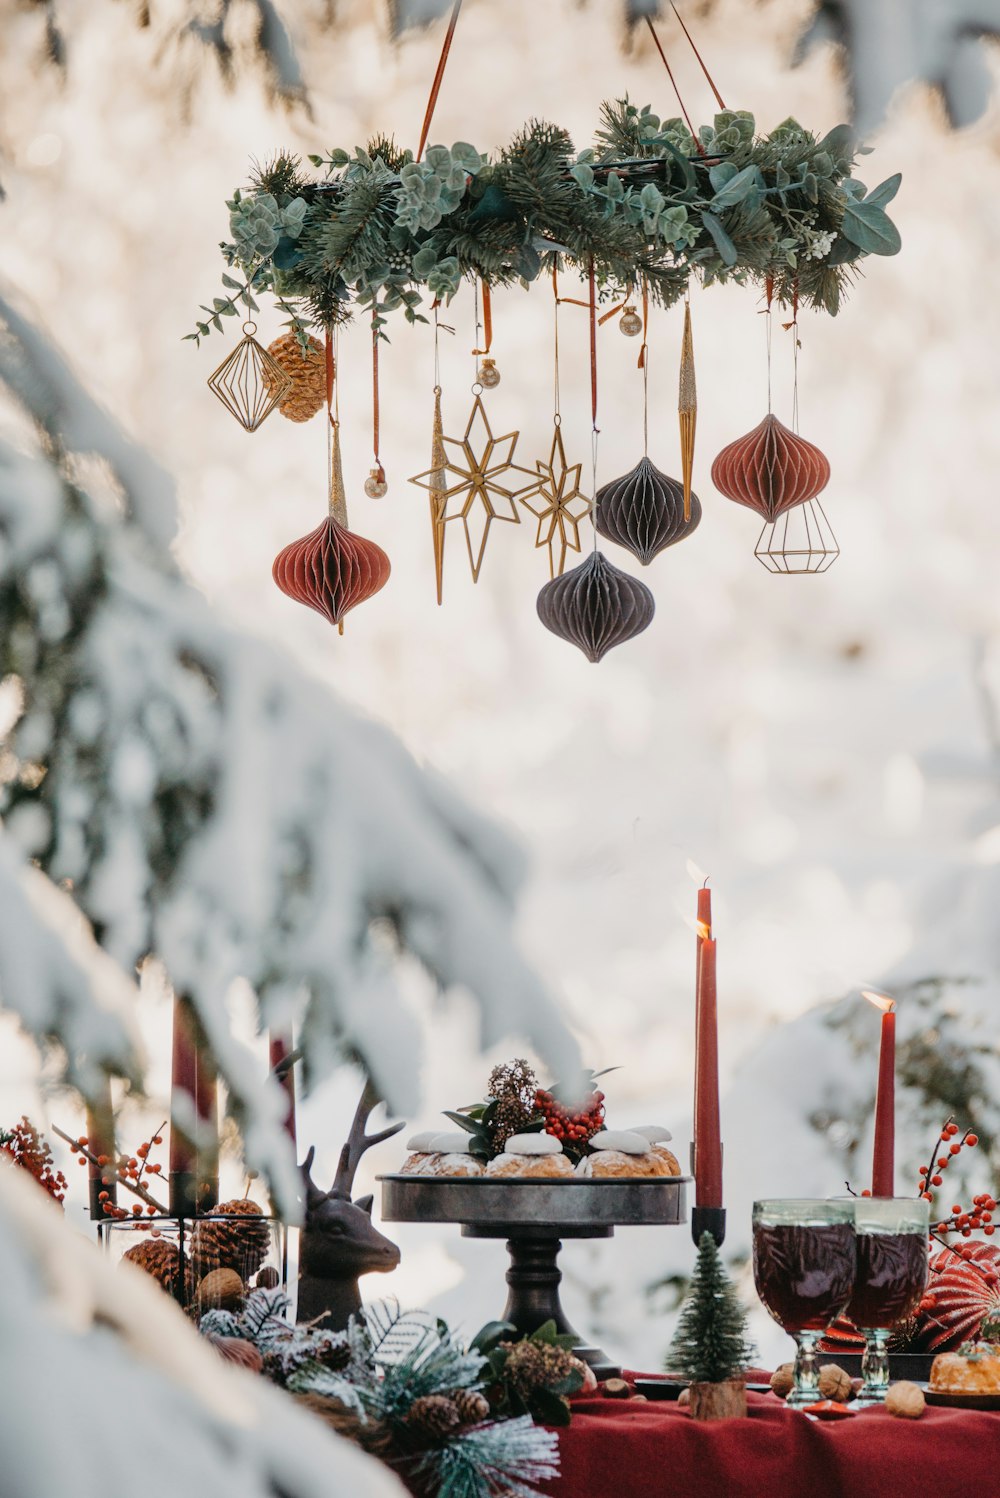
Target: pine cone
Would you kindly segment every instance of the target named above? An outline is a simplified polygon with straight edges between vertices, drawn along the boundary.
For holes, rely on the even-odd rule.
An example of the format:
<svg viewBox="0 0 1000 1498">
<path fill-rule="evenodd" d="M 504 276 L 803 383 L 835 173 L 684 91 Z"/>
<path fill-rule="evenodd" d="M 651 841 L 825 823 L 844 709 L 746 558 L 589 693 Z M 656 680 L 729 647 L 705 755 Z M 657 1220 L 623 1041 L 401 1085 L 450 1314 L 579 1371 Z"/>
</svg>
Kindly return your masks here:
<svg viewBox="0 0 1000 1498">
<path fill-rule="evenodd" d="M 246 1284 L 261 1267 L 269 1251 L 271 1238 L 269 1223 L 263 1218 L 261 1206 L 249 1199 L 240 1199 L 220 1204 L 213 1208 L 209 1217 L 231 1217 L 233 1221 L 197 1220 L 191 1234 L 190 1255 L 193 1272 L 199 1281 L 212 1271 L 221 1268 L 234 1269 Z"/>
<path fill-rule="evenodd" d="M 457 1410 L 462 1425 L 475 1425 L 488 1418 L 490 1411 L 489 1401 L 481 1392 L 469 1389 L 459 1389 L 452 1392 L 449 1397 Z"/>
<path fill-rule="evenodd" d="M 166 1239 L 161 1238 L 142 1241 L 126 1251 L 122 1258 L 137 1266 L 153 1277 L 168 1294 L 175 1297 L 180 1275 L 180 1253 L 177 1245 Z M 185 1266 L 184 1300 L 189 1300 L 194 1286 L 190 1261 Z"/>
<path fill-rule="evenodd" d="M 313 336 L 308 338 L 309 354 L 304 354 L 296 334 L 291 332 L 275 340 L 266 350 L 293 381 L 291 389 L 278 406 L 280 413 L 291 421 L 304 422 L 312 418 L 324 405 L 326 398 L 326 367 L 323 346 Z M 263 374 L 264 383 L 270 388 L 265 370 Z"/>
<path fill-rule="evenodd" d="M 407 1424 L 422 1435 L 434 1439 L 443 1439 L 456 1432 L 463 1422 L 458 1407 L 452 1398 L 442 1395 L 427 1395 L 416 1398 L 411 1406 L 407 1418 Z"/>
</svg>

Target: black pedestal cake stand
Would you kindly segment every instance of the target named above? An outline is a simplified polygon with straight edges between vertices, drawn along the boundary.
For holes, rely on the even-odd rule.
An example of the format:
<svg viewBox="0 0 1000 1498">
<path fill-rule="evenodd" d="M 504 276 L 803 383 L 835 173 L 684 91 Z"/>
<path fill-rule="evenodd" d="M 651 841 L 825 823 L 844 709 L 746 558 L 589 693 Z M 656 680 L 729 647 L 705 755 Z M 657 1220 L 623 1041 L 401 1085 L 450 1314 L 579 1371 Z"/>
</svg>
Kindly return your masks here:
<svg viewBox="0 0 1000 1498">
<path fill-rule="evenodd" d="M 460 1223 L 464 1237 L 505 1238 L 511 1265 L 506 1274 L 509 1298 L 501 1317 L 526 1334 L 552 1319 L 559 1332 L 577 1337 L 576 1353 L 590 1365 L 599 1379 L 617 1376 L 621 1371 L 600 1348 L 586 1346 L 567 1320 L 558 1295 L 562 1276 L 557 1259 L 564 1239 L 611 1237 L 615 1226 L 670 1226 L 685 1222 L 687 1176 L 615 1179 L 576 1179 L 451 1177 L 398 1174 L 382 1176 L 382 1219 L 387 1222 Z"/>
</svg>

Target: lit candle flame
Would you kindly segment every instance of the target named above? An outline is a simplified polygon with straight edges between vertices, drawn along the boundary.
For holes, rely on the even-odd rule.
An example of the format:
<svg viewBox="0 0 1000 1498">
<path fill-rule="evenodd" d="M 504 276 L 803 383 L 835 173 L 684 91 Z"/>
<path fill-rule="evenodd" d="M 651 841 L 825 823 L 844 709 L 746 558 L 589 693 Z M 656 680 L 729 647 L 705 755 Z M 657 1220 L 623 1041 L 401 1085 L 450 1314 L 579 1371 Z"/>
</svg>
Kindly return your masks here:
<svg viewBox="0 0 1000 1498">
<path fill-rule="evenodd" d="M 884 1013 L 893 1012 L 896 1007 L 896 1001 L 886 995 L 874 991 L 866 990 L 861 990 L 863 997 Z"/>
<path fill-rule="evenodd" d="M 683 914 L 682 918 L 685 924 L 698 936 L 703 939 L 708 939 L 711 935 L 711 928 L 708 923 L 697 919 L 687 914 Z"/>
</svg>

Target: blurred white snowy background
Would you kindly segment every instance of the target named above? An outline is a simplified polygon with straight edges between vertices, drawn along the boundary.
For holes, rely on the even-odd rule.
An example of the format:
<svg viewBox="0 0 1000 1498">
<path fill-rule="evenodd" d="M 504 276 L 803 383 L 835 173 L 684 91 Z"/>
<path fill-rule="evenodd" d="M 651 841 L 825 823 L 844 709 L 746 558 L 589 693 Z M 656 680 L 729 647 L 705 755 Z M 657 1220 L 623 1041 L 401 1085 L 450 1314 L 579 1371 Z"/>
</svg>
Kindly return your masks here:
<svg viewBox="0 0 1000 1498">
<path fill-rule="evenodd" d="M 974 1095 L 980 1132 L 1000 1131 L 996 1048 L 1000 808 L 1000 539 L 994 519 L 1000 436 L 996 415 L 1000 306 L 991 291 L 1000 218 L 1000 122 L 995 101 L 980 121 L 952 132 L 939 99 L 922 84 L 899 89 L 860 169 L 869 185 L 901 169 L 899 258 L 873 260 L 839 318 L 802 318 L 801 430 L 831 457 L 828 511 L 843 554 L 824 578 L 772 578 L 754 561 L 755 518 L 713 493 L 708 472 L 716 450 L 760 421 L 767 403 L 763 321 L 752 293 L 715 288 L 692 299 L 700 402 L 695 483 L 707 510 L 697 535 L 643 572 L 658 601 L 651 629 L 596 667 L 539 626 L 533 600 L 548 571 L 529 527 L 497 526 L 476 588 L 453 536 L 445 566 L 445 607 L 436 608 L 425 495 L 405 481 L 428 466 L 433 373 L 430 330 L 397 326 L 382 359 L 383 448 L 390 495 L 376 504 L 360 494 L 370 463 L 370 361 L 363 327 L 341 337 L 341 410 L 353 524 L 392 554 L 390 586 L 351 616 L 343 639 L 271 585 L 274 552 L 314 526 L 324 491 L 324 430 L 272 420 L 248 438 L 203 384 L 230 345 L 214 335 L 200 351 L 180 339 L 217 287 L 226 200 L 253 157 L 358 144 L 379 130 L 415 144 L 441 27 L 388 44 L 383 11 L 362 0 L 302 3 L 288 19 L 304 65 L 312 112 L 271 102 L 252 68 L 228 91 L 195 43 L 188 48 L 189 88 L 178 89 L 177 48 L 159 50 L 125 4 L 65 7 L 67 71 L 42 63 L 44 8 L 0 0 L 3 186 L 0 274 L 16 303 L 54 337 L 89 390 L 177 480 L 182 509 L 179 563 L 235 626 L 285 646 L 312 679 L 387 726 L 470 802 L 508 827 L 531 856 L 518 919 L 522 948 L 564 1006 L 590 1065 L 621 1065 L 606 1088 L 615 1122 L 665 1121 L 686 1155 L 693 1060 L 693 902 L 687 858 L 709 872 L 715 892 L 730 1249 L 745 1257 L 754 1195 L 835 1193 L 864 1175 L 879 1023 L 856 988 L 875 982 L 901 993 L 901 1038 L 921 1037 L 927 1078 L 947 1042 L 960 1045 L 934 1086 L 906 1089 L 900 1108 L 900 1188 L 927 1152 L 926 1125 Z M 432 136 L 498 146 L 530 115 L 553 118 L 587 144 L 601 99 L 622 94 L 671 114 L 670 84 L 648 44 L 623 53 L 617 4 L 470 0 L 463 13 Z M 821 133 L 849 115 L 848 93 L 833 48 L 820 42 L 794 70 L 789 59 L 813 8 L 803 0 L 718 0 L 697 34 L 726 100 L 770 129 L 791 113 Z M 671 1295 L 648 1287 L 691 1266 L 688 1232 L 633 1231 L 597 1247 L 571 1244 L 563 1255 L 569 1316 L 633 1367 L 658 1367 L 672 1330 Z M 551 300 L 543 287 L 494 296 L 494 351 L 504 379 L 490 399 L 494 431 L 520 429 L 519 462 L 547 454 L 551 431 Z M 433 1227 L 393 1231 L 405 1251 L 401 1270 L 364 1288 L 433 1306 L 472 1329 L 500 1309 L 503 1249 Z M 480 1056 L 474 1006 L 458 994 L 437 1002 L 414 972 L 402 974 L 427 1035 L 418 1126 L 479 1095 L 492 1059 Z M 610 323 L 602 333 L 599 483 L 634 466 L 642 444 L 637 348 Z M 31 1045 L 4 1022 L 0 1047 L 0 1120 L 68 1121 L 72 1102 L 48 1093 Z M 678 471 L 675 406 L 681 313 L 653 317 L 650 456 L 666 471 Z M 300 1112 L 300 1138 L 318 1143 L 318 1180 L 332 1172 L 358 1084 L 346 1072 L 316 1092 Z M 585 321 L 565 310 L 562 413 L 571 462 L 589 451 Z M 454 303 L 442 358 L 446 431 L 465 423 L 472 369 L 472 297 Z M 139 1006 L 160 1099 L 167 1093 L 167 1004 L 150 993 Z M 670 22 L 662 23 L 694 116 L 709 119 L 713 102 Z M 790 416 L 792 347 L 775 329 L 775 411 Z M 782 1354 L 785 1340 L 761 1316 L 754 1325 L 765 1357 Z M 961 1079 L 962 1047 L 980 1047 L 978 1080 Z M 366 1163 L 368 1176 L 395 1163 L 391 1144 Z M 977 62 L 995 72 L 995 54 L 975 41 Z M 938 77 L 947 35 L 923 68 Z M 152 7 L 162 29 L 181 5 Z M 70 1216 L 83 1224 L 83 1194 L 77 1186 Z"/>
</svg>

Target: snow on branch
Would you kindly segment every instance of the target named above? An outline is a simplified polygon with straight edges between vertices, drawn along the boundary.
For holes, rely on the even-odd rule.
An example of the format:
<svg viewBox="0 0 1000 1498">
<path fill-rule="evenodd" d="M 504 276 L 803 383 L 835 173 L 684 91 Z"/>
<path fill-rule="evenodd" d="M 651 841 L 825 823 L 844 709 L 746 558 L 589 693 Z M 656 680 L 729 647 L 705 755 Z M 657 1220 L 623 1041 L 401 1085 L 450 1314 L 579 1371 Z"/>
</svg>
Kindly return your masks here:
<svg viewBox="0 0 1000 1498">
<path fill-rule="evenodd" d="M 20 1170 L 0 1168 L 0 1382 L 5 1390 L 0 1406 L 0 1444 L 4 1465 L 4 1493 L 12 1498 L 47 1498 L 72 1493 L 75 1498 L 130 1498 L 140 1487 L 145 1498 L 175 1498 L 178 1492 L 214 1494 L 214 1498 L 326 1498 L 333 1493 L 351 1493 L 363 1498 L 400 1498 L 404 1490 L 386 1468 L 331 1432 L 270 1383 L 225 1363 L 150 1278 L 128 1265 L 117 1265 L 70 1227 L 60 1210 Z M 40 1427 L 40 1399 L 47 1413 L 48 1431 Z"/>
<path fill-rule="evenodd" d="M 388 926 L 442 987 L 461 985 L 478 1000 L 486 1045 L 506 1036 L 528 1041 L 563 1075 L 578 1062 L 553 1000 L 513 942 L 511 902 L 521 876 L 521 854 L 415 761 L 387 731 L 353 714 L 270 643 L 226 626 L 179 572 L 165 545 L 152 545 L 159 513 L 174 509 L 163 478 L 78 387 L 58 354 L 0 302 L 0 372 L 68 460 L 57 473 L 41 454 L 32 464 L 0 450 L 0 671 L 19 680 L 26 705 L 9 743 L 18 764 L 36 767 L 6 782 L 2 808 L 9 833 L 54 881 L 68 881 L 106 951 L 126 970 L 153 952 L 178 988 L 191 994 L 228 1085 L 252 1163 L 294 1191 L 278 1087 L 260 1080 L 257 1060 L 231 1038 L 223 999 L 234 980 L 246 979 L 260 996 L 263 1021 L 298 1007 L 307 1076 L 327 1074 L 346 1054 L 360 1057 L 397 1113 L 416 1104 L 421 1036 L 397 989 L 394 960 L 371 928 Z M 124 516 L 93 498 L 70 474 L 78 451 L 101 457 L 125 492 Z"/>
</svg>

